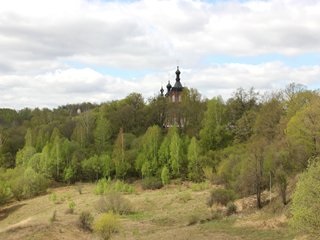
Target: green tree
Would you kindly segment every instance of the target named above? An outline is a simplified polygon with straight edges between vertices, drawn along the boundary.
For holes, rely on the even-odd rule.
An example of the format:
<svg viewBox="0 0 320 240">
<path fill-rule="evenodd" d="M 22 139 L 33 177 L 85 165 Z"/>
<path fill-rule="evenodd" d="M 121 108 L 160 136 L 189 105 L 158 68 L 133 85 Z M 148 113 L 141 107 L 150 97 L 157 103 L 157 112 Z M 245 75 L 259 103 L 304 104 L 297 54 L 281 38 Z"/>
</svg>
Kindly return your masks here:
<svg viewBox="0 0 320 240">
<path fill-rule="evenodd" d="M 200 140 L 201 146 L 204 151 L 214 150 L 223 147 L 227 145 L 230 138 L 230 134 L 227 129 L 225 114 L 226 109 L 224 104 L 221 98 L 214 98 L 207 102 L 207 107 L 202 124 L 202 128 L 200 132 Z"/>
<path fill-rule="evenodd" d="M 161 169 L 161 162 L 159 161 L 158 152 L 161 142 L 161 132 L 160 128 L 156 125 L 155 126 L 149 127 L 143 137 L 141 143 L 142 146 L 136 162 L 136 169 L 140 170 L 144 169 L 144 176 L 147 177 L 158 175 L 160 175 L 159 169 Z"/>
<path fill-rule="evenodd" d="M 308 167 L 305 172 L 300 175 L 292 200 L 292 204 L 291 208 L 292 218 L 290 222 L 293 227 L 305 233 L 311 234 L 315 236 L 320 236 L 320 209 L 319 205 L 320 193 L 320 181 L 319 177 L 320 173 L 320 164 L 319 159 L 315 159 Z"/>
<path fill-rule="evenodd" d="M 110 143 L 111 134 L 112 134 L 111 130 L 110 121 L 104 116 L 102 112 L 100 112 L 96 121 L 96 127 L 94 131 L 94 134 L 95 144 L 99 153 L 103 152 L 108 150 Z"/>
<path fill-rule="evenodd" d="M 125 143 L 123 130 L 121 127 L 117 138 L 114 144 L 112 156 L 112 160 L 114 164 L 115 168 L 115 173 L 117 178 L 124 178 L 130 166 L 129 165 L 125 160 Z"/>
<path fill-rule="evenodd" d="M 201 158 L 200 157 L 199 152 L 200 154 L 198 143 L 195 137 L 193 137 L 188 147 L 188 177 L 193 181 L 201 181 L 203 176 L 202 167 L 203 167 L 201 162 L 200 161 Z"/>
<path fill-rule="evenodd" d="M 30 159 L 31 159 L 34 154 L 36 154 L 36 149 L 34 147 L 30 146 L 25 146 L 25 147 L 17 152 L 16 159 L 16 165 L 20 166 L 25 165 L 25 166 L 28 165 Z"/>
<path fill-rule="evenodd" d="M 85 179 L 90 180 L 98 180 L 103 176 L 104 170 L 104 163 L 100 160 L 103 160 L 97 155 L 95 155 L 91 157 L 82 161 L 81 166 L 82 164 L 82 171 L 84 175 Z"/>
<path fill-rule="evenodd" d="M 170 174 L 169 170 L 165 165 L 162 169 L 161 174 L 161 178 L 163 186 L 164 185 L 166 185 L 170 183 Z"/>
<path fill-rule="evenodd" d="M 286 132 L 288 141 L 291 147 L 291 151 L 295 154 L 292 154 L 296 163 L 300 169 L 306 167 L 308 159 L 313 156 L 318 156 L 320 153 L 320 134 L 319 130 L 320 126 L 320 114 L 318 110 L 320 106 L 320 97 L 316 98 L 310 103 L 295 114 L 290 120 L 287 125 Z"/>
<path fill-rule="evenodd" d="M 182 145 L 181 140 L 177 131 L 173 133 L 170 144 L 170 165 L 172 173 L 172 176 L 177 177 L 181 176 L 180 175 L 181 166 L 182 160 Z"/>
</svg>

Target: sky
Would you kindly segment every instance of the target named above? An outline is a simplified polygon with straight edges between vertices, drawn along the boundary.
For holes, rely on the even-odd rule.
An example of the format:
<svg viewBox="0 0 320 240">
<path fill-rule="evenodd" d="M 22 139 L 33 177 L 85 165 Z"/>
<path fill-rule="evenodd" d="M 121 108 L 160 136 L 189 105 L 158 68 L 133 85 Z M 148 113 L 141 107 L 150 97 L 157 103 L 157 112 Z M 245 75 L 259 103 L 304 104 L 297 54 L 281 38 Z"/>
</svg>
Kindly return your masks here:
<svg viewBox="0 0 320 240">
<path fill-rule="evenodd" d="M 304 84 L 308 89 L 320 89 L 320 1 L 313 0 L 140 0 L 113 1 L 109 0 L 27 0 L 0 0 L 0 108 L 55 108 L 62 105 L 85 102 L 100 103 L 123 98 L 133 92 L 141 93 L 145 99 L 156 96 L 161 86 L 165 87 L 169 80 L 174 84 L 176 66 L 180 66 L 182 85 L 191 88 L 196 88 L 204 98 L 210 98 L 220 95 L 226 100 L 240 87 L 247 89 L 252 87 L 261 92 L 283 89 L 290 83 Z"/>
</svg>

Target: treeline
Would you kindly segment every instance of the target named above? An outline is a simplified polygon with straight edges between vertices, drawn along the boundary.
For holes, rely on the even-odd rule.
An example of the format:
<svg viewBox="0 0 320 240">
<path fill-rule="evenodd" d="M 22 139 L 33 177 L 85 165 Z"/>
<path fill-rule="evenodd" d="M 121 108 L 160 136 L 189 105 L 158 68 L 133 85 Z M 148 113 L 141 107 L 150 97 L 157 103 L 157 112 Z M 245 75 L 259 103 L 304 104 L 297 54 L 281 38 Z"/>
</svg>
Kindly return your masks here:
<svg viewBox="0 0 320 240">
<path fill-rule="evenodd" d="M 44 182 L 43 178 L 51 181 L 71 183 L 78 181 L 95 181 L 101 178 L 134 179 L 161 179 L 164 184 L 175 178 L 186 179 L 199 182 L 205 179 L 224 184 L 242 196 L 253 194 L 257 194 L 257 206 L 261 207 L 261 192 L 268 187 L 270 177 L 279 187 L 283 202 L 287 204 L 286 193 L 289 177 L 304 170 L 311 159 L 319 155 L 320 147 L 320 98 L 318 92 L 307 90 L 299 85 L 291 84 L 285 89 L 277 92 L 261 95 L 253 89 L 248 90 L 238 89 L 227 102 L 218 97 L 203 101 L 197 89 L 185 89 L 180 105 L 169 103 L 167 99 L 159 96 L 145 101 L 140 94 L 132 93 L 124 99 L 97 105 L 86 103 L 78 105 L 67 105 L 53 110 L 47 109 L 25 109 L 18 111 L 7 109 L 0 109 L 0 165 L 2 169 L 0 175 L 0 194 L 5 193 L 7 197 L 15 191 L 11 175 L 24 177 L 23 183 L 27 183 L 28 176 L 35 182 L 39 181 Z M 183 127 L 164 128 L 163 124 L 169 111 L 174 111 L 186 121 Z M 26 185 L 26 198 L 31 194 Z"/>
</svg>

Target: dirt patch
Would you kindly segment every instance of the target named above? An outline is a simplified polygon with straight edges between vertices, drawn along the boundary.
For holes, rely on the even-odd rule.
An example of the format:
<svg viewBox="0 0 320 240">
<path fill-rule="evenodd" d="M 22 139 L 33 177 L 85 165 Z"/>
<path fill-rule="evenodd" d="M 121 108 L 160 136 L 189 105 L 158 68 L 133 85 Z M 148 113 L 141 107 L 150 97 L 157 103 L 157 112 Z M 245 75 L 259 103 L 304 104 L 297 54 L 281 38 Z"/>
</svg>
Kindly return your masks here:
<svg viewBox="0 0 320 240">
<path fill-rule="evenodd" d="M 19 209 L 26 204 L 23 204 L 19 203 L 21 204 L 17 204 L 1 209 L 0 212 L 0 221 L 1 221 L 8 217 L 9 215 L 10 214 L 11 214 Z"/>
</svg>

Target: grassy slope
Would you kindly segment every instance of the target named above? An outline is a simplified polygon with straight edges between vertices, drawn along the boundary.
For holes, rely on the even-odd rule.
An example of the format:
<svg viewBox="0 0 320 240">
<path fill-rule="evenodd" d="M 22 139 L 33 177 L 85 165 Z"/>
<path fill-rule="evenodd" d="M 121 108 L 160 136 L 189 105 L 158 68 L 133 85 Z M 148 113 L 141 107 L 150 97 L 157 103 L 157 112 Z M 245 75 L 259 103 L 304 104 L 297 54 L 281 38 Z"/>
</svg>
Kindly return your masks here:
<svg viewBox="0 0 320 240">
<path fill-rule="evenodd" d="M 261 213 L 241 214 L 226 218 L 188 226 L 191 218 L 201 220 L 209 217 L 210 213 L 205 204 L 209 190 L 194 192 L 187 185 L 181 186 L 172 186 L 164 189 L 152 191 L 140 191 L 126 196 L 133 204 L 135 213 L 130 215 L 121 217 L 122 229 L 113 239 L 173 239 L 177 240 L 196 239 L 218 239 L 229 240 L 244 239 L 253 240 L 290 239 L 294 238 L 287 228 L 286 220 L 282 215 L 276 216 Z M 17 239 L 28 239 L 32 240 L 47 239 L 64 239 L 69 240 L 96 239 L 94 235 L 80 230 L 77 226 L 77 220 L 81 211 L 89 209 L 95 217 L 99 215 L 94 206 L 100 197 L 93 194 L 94 185 L 88 184 L 83 187 L 83 194 L 79 194 L 74 186 L 53 189 L 60 203 L 56 204 L 49 200 L 50 194 L 24 201 L 14 203 L 0 210 L 0 239 L 12 240 Z M 75 214 L 67 214 L 68 204 L 72 200 L 76 203 Z M 57 220 L 52 223 L 49 222 L 55 210 L 57 215 Z"/>
</svg>

